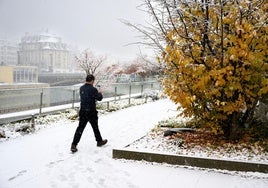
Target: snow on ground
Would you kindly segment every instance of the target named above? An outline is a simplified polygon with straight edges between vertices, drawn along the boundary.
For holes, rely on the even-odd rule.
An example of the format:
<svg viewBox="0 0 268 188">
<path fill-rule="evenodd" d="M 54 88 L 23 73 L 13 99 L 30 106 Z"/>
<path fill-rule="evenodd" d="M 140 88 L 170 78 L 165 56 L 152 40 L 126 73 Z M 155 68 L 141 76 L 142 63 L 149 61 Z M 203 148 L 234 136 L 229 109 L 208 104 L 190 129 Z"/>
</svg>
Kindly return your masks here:
<svg viewBox="0 0 268 188">
<path fill-rule="evenodd" d="M 78 124 L 77 120 L 72 121 L 62 118 L 51 125 L 47 127 L 26 135 L 0 142 L 0 188 L 33 188 L 37 187 L 46 188 L 86 188 L 90 187 L 97 188 L 152 188 L 172 187 L 195 188 L 208 188 L 212 187 L 225 188 L 268 188 L 268 174 L 247 172 L 237 172 L 219 171 L 211 169 L 204 169 L 143 162 L 112 159 L 112 149 L 124 147 L 148 133 L 157 123 L 165 118 L 174 116 L 176 107 L 168 99 L 164 99 L 106 114 L 100 115 L 99 119 L 100 129 L 103 137 L 109 140 L 108 144 L 100 148 L 96 146 L 91 128 L 88 124 L 85 130 L 78 146 L 78 152 L 73 155 L 70 151 L 70 146 L 74 132 Z"/>
<path fill-rule="evenodd" d="M 216 147 L 218 148 L 213 148 L 204 146 L 202 147 L 198 145 L 193 146 L 189 147 L 184 146 L 182 139 L 178 138 L 171 140 L 169 136 L 165 137 L 163 136 L 166 129 L 168 128 L 155 128 L 143 137 L 127 146 L 127 149 L 136 151 L 153 152 L 159 151 L 162 153 L 180 155 L 185 155 L 195 157 L 203 157 L 208 158 L 230 160 L 247 161 L 260 163 L 264 163 L 268 164 L 268 152 L 263 151 L 257 146 L 251 146 L 245 147 L 238 144 L 235 148 L 231 145 L 221 146 Z"/>
</svg>

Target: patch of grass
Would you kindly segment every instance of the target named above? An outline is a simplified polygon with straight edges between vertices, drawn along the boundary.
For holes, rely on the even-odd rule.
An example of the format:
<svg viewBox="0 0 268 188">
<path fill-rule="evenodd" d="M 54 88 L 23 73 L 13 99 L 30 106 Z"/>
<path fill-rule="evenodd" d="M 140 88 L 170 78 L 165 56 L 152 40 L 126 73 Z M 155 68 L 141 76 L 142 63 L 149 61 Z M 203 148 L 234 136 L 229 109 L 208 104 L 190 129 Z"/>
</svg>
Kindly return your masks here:
<svg viewBox="0 0 268 188">
<path fill-rule="evenodd" d="M 186 127 L 186 123 L 184 122 L 183 122 L 177 118 L 175 117 L 170 118 L 165 120 L 161 120 L 163 121 L 158 122 L 157 127 L 168 128 L 175 128 Z"/>
</svg>

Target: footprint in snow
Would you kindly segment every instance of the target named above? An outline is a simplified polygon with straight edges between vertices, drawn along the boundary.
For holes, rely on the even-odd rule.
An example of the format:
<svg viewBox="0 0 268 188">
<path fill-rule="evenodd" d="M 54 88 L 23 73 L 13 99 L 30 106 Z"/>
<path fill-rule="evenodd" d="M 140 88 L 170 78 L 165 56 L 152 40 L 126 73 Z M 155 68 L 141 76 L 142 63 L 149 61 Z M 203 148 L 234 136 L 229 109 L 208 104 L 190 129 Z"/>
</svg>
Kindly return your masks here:
<svg viewBox="0 0 268 188">
<path fill-rule="evenodd" d="M 27 170 L 23 170 L 19 172 L 18 173 L 18 174 L 8 179 L 8 181 L 11 181 L 15 179 L 20 176 L 22 176 L 25 172 L 26 174 Z"/>
</svg>

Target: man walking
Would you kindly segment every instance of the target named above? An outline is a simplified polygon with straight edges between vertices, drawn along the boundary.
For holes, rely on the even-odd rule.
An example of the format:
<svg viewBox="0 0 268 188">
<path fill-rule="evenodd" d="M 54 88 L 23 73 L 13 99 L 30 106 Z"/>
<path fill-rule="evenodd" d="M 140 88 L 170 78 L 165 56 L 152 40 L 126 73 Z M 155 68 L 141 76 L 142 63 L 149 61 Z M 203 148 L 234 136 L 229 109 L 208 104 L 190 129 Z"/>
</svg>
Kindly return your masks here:
<svg viewBox="0 0 268 188">
<path fill-rule="evenodd" d="M 100 102 L 103 98 L 103 97 L 102 93 L 97 90 L 93 85 L 95 80 L 94 76 L 90 74 L 91 75 L 87 75 L 86 79 L 86 83 L 82 86 L 80 88 L 80 103 L 79 120 L 79 124 L 75 132 L 73 140 L 71 147 L 71 152 L 75 152 L 79 149 L 77 149 L 77 145 L 79 142 L 85 127 L 89 121 L 91 125 L 94 133 L 96 142 L 97 142 L 97 146 L 99 147 L 106 144 L 107 140 L 105 139 L 103 140 L 100 133 L 98 126 L 98 112 L 96 109 L 96 100 Z"/>
</svg>

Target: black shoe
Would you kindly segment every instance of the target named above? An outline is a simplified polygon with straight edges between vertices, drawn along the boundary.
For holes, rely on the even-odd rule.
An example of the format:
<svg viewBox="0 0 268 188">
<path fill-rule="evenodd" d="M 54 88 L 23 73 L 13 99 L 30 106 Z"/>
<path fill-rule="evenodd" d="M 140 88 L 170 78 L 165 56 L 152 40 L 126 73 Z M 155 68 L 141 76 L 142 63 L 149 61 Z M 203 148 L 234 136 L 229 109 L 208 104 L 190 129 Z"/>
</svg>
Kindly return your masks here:
<svg viewBox="0 0 268 188">
<path fill-rule="evenodd" d="M 71 146 L 71 150 L 73 153 L 78 151 L 78 148 L 77 150 L 76 145 L 72 144 Z"/>
<path fill-rule="evenodd" d="M 108 141 L 109 140 L 105 139 L 104 140 L 97 142 L 97 146 L 100 147 L 106 144 Z"/>
</svg>

